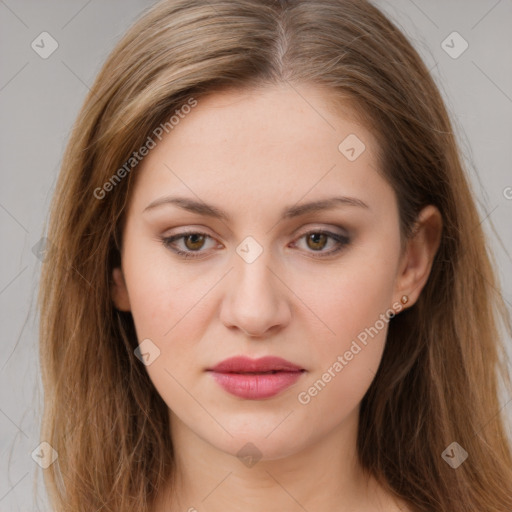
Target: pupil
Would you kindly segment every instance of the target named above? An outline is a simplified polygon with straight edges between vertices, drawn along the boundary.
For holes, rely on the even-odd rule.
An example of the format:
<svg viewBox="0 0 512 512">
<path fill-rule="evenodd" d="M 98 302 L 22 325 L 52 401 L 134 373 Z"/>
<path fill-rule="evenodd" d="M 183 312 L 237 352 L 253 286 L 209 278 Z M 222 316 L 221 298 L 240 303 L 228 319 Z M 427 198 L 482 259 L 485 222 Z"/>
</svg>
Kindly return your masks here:
<svg viewBox="0 0 512 512">
<path fill-rule="evenodd" d="M 201 244 L 203 237 L 202 235 L 194 234 L 187 236 L 187 242 L 191 240 L 192 240 L 192 248 L 191 246 L 190 248 L 188 243 L 186 244 L 189 249 L 197 249 L 201 247 Z M 194 244 L 198 244 L 199 242 L 199 247 Z"/>
<path fill-rule="evenodd" d="M 322 242 L 325 242 L 326 235 L 321 233 L 310 234 L 309 240 L 313 242 L 313 244 L 317 244 L 320 242 L 320 247 L 312 247 L 315 248 L 323 248 L 324 246 L 324 244 Z M 320 239 L 322 240 L 318 240 L 318 237 L 322 238 Z"/>
</svg>

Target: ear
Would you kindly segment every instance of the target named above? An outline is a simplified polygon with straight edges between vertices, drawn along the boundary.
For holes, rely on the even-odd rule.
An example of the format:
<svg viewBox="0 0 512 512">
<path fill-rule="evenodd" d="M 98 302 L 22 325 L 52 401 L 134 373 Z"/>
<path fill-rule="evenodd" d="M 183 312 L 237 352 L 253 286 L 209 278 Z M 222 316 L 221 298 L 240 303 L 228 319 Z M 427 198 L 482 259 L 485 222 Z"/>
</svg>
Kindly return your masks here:
<svg viewBox="0 0 512 512">
<path fill-rule="evenodd" d="M 406 248 L 401 259 L 396 281 L 395 294 L 395 300 L 399 302 L 403 295 L 407 295 L 409 299 L 405 307 L 409 307 L 415 303 L 428 279 L 435 255 L 439 247 L 442 231 L 442 217 L 438 209 L 432 205 L 427 205 L 419 214 L 416 222 L 414 235 L 408 239 Z"/>
<path fill-rule="evenodd" d="M 113 282 L 111 290 L 111 297 L 114 304 L 117 309 L 121 311 L 131 311 L 129 298 L 127 289 L 123 274 L 121 268 L 114 268 L 112 273 L 113 277 Z"/>
</svg>

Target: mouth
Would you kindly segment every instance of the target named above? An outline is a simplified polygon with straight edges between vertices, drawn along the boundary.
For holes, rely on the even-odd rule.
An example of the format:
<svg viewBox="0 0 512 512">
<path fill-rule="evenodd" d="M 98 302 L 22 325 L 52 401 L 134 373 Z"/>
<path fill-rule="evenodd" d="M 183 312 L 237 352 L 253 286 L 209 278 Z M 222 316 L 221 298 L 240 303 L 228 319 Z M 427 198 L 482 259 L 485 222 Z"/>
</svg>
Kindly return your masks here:
<svg viewBox="0 0 512 512">
<path fill-rule="evenodd" d="M 274 374 L 286 371 L 284 370 L 271 370 L 273 371 L 268 371 L 262 372 L 264 371 L 258 372 L 234 372 L 236 371 L 228 372 L 217 372 L 220 373 L 232 374 L 251 375 L 259 375 Z M 297 370 L 300 371 L 306 371 L 304 370 Z"/>
<path fill-rule="evenodd" d="M 269 398 L 277 395 L 295 383 L 306 370 L 284 359 L 275 357 L 266 357 L 254 360 L 244 357 L 235 357 L 226 360 L 207 370 L 218 384 L 227 392 L 240 398 L 255 400 Z"/>
<path fill-rule="evenodd" d="M 283 372 L 296 372 L 305 371 L 303 368 L 282 358 L 270 356 L 264 357 L 257 359 L 253 359 L 243 356 L 238 356 L 227 359 L 206 370 L 221 373 L 256 374 L 261 374 Z"/>
</svg>

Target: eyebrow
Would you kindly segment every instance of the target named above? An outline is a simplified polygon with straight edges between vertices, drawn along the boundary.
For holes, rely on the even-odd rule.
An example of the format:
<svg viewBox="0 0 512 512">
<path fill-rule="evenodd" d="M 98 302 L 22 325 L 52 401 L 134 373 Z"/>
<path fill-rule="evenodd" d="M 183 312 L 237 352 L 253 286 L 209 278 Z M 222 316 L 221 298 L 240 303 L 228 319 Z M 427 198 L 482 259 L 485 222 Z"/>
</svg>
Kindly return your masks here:
<svg viewBox="0 0 512 512">
<path fill-rule="evenodd" d="M 284 209 L 281 215 L 281 219 L 289 219 L 304 215 L 309 213 L 332 209 L 342 206 L 353 206 L 370 209 L 368 205 L 358 198 L 345 196 L 339 196 L 291 206 Z M 206 203 L 189 198 L 173 196 L 166 196 L 157 199 L 149 204 L 144 210 L 144 212 L 151 210 L 164 205 L 174 205 L 190 212 L 226 221 L 230 220 L 228 213 L 217 207 Z"/>
</svg>

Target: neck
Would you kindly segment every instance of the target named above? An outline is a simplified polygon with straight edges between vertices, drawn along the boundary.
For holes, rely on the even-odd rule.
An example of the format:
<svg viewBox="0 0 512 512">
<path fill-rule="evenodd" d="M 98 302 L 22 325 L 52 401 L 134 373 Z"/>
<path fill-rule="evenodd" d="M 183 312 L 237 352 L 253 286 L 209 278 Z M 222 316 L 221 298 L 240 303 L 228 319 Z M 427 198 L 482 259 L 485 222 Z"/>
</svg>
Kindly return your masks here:
<svg viewBox="0 0 512 512">
<path fill-rule="evenodd" d="M 334 431 L 293 453 L 270 460 L 263 455 L 261 459 L 238 458 L 236 448 L 232 454 L 219 449 L 198 436 L 171 413 L 171 428 L 175 457 L 176 469 L 173 482 L 159 498 L 157 512 L 199 511 L 212 512 L 237 512 L 242 509 L 247 512 L 300 511 L 354 511 L 401 510 L 389 507 L 389 499 L 376 484 L 375 480 L 364 473 L 359 465 L 356 448 L 358 409 Z M 384 501 L 388 508 L 382 508 Z"/>
</svg>

